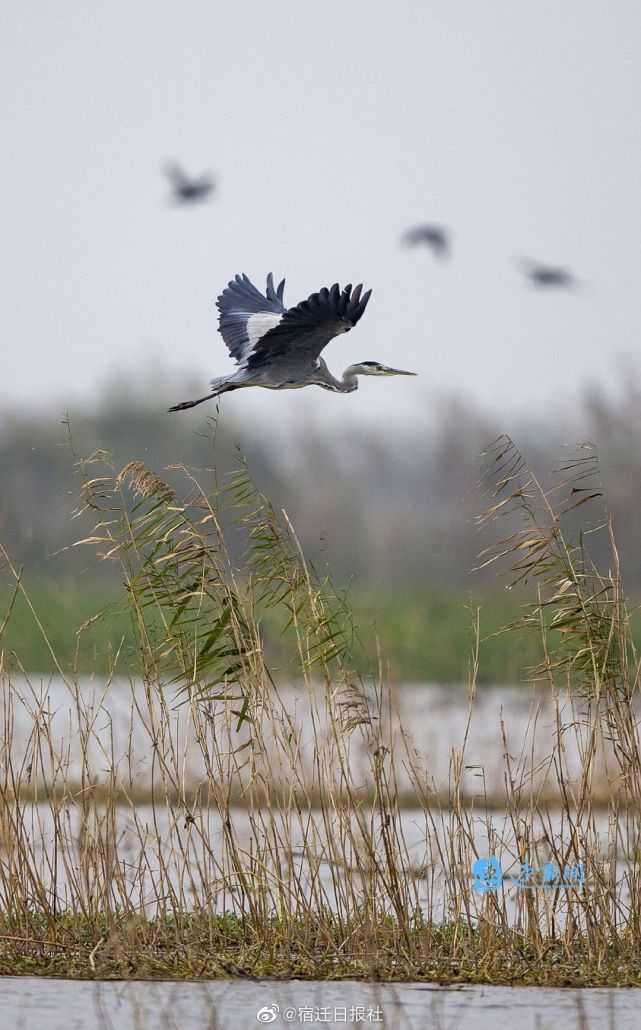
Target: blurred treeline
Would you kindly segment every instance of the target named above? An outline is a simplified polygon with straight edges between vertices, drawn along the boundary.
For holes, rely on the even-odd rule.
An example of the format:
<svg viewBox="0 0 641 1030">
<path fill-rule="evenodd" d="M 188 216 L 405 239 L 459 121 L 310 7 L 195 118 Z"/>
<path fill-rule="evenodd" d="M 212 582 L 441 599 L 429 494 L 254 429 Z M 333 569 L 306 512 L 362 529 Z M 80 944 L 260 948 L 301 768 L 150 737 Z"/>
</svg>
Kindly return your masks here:
<svg viewBox="0 0 641 1030">
<path fill-rule="evenodd" d="M 112 453 L 117 467 L 139 458 L 176 486 L 178 474 L 162 470 L 176 463 L 215 471 L 220 484 L 235 465 L 239 446 L 258 485 L 278 510 L 286 509 L 305 552 L 322 573 L 328 567 L 337 586 L 345 588 L 362 637 L 375 656 L 377 637 L 397 679 L 465 680 L 469 654 L 470 605 L 481 604 L 482 652 L 481 679 L 499 681 L 518 679 L 532 654 L 533 643 L 515 647 L 514 638 L 491 637 L 492 630 L 514 618 L 524 592 L 509 591 L 493 569 L 473 572 L 485 540 L 473 521 L 484 505 L 476 487 L 481 471 L 480 453 L 501 432 L 509 432 L 535 470 L 545 477 L 564 457 L 563 445 L 589 439 L 598 446 L 608 506 L 613 516 L 627 593 L 633 600 L 641 595 L 641 549 L 637 514 L 641 507 L 641 392 L 631 376 L 614 397 L 589 389 L 574 410 L 553 409 L 538 417 L 504 419 L 455 396 L 433 399 L 423 419 L 410 427 L 339 422 L 291 427 L 237 424 L 230 403 L 217 420 L 199 412 L 168 416 L 164 397 L 109 394 L 94 410 L 73 414 L 68 427 L 62 415 L 5 414 L 0 422 L 0 540 L 21 575 L 53 646 L 64 661 L 73 660 L 77 627 L 122 591 L 113 573 L 83 548 L 64 549 L 91 529 L 88 519 L 72 519 L 81 489 L 73 455 L 86 457 L 97 449 Z M 48 648 L 22 601 L 18 601 L 0 643 L 6 655 L 14 649 L 31 669 L 46 670 L 51 662 Z M 130 633 L 117 614 L 82 639 L 80 668 L 89 668 L 118 637 Z M 8 603 L 10 578 L 4 571 L 1 599 Z"/>
</svg>

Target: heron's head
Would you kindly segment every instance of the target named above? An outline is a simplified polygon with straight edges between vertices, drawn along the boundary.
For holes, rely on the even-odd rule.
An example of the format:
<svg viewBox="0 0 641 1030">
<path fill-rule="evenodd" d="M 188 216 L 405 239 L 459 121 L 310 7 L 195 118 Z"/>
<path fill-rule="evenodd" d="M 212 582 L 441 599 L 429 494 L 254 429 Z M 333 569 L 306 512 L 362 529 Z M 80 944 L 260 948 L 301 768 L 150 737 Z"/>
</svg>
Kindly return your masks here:
<svg viewBox="0 0 641 1030">
<path fill-rule="evenodd" d="M 389 367 L 375 361 L 365 361 L 358 364 L 352 365 L 346 370 L 346 374 L 350 373 L 354 375 L 389 376 L 401 375 L 414 376 L 418 374 L 412 372 Z"/>
</svg>

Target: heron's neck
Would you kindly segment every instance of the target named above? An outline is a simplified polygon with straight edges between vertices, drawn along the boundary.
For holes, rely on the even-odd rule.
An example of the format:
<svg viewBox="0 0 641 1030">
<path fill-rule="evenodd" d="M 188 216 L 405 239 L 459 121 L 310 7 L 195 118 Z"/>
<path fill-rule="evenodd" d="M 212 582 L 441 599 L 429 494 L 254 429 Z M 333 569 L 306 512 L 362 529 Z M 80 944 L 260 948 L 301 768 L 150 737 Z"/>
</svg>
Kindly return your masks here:
<svg viewBox="0 0 641 1030">
<path fill-rule="evenodd" d="M 350 366 L 343 372 L 341 384 L 341 392 L 352 392 L 358 389 L 359 383 L 358 378 L 354 370 L 354 366 Z"/>
<path fill-rule="evenodd" d="M 358 389 L 358 380 L 354 370 L 355 366 L 348 367 L 343 374 L 341 379 L 337 379 L 331 372 L 323 360 L 319 358 L 318 385 L 332 392 L 343 393 L 349 393 Z"/>
</svg>

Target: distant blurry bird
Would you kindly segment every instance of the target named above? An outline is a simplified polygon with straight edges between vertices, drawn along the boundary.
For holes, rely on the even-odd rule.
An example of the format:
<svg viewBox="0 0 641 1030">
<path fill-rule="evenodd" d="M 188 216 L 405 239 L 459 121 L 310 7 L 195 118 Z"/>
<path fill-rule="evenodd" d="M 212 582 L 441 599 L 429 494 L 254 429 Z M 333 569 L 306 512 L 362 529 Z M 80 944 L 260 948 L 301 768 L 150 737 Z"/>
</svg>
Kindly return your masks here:
<svg viewBox="0 0 641 1030">
<path fill-rule="evenodd" d="M 575 277 L 569 270 L 559 267 L 548 266 L 523 258 L 519 263 L 523 271 L 535 287 L 544 289 L 551 288 L 567 289 L 574 287 L 577 283 Z"/>
<path fill-rule="evenodd" d="M 196 178 L 189 178 L 176 163 L 170 163 L 165 166 L 165 171 L 172 185 L 174 199 L 179 203 L 184 204 L 192 203 L 204 200 L 214 189 L 214 178 L 207 172 Z"/>
<path fill-rule="evenodd" d="M 266 293 L 262 295 L 245 275 L 237 275 L 218 298 L 219 330 L 239 369 L 234 374 L 211 380 L 212 392 L 198 399 L 179 403 L 168 410 L 173 411 L 190 408 L 225 392 L 245 387 L 258 386 L 270 389 L 293 389 L 316 385 L 335 393 L 350 393 L 358 388 L 358 375 L 384 376 L 416 374 L 385 366 L 373 360 L 348 366 L 340 380 L 335 378 L 320 355 L 325 346 L 336 336 L 350 330 L 362 317 L 372 291 L 361 294 L 363 285 L 325 288 L 288 310 L 283 303 L 284 279 L 275 290 L 271 273 L 267 276 Z"/>
<path fill-rule="evenodd" d="M 418 246 L 423 244 L 432 249 L 436 257 L 440 259 L 445 258 L 450 256 L 450 246 L 449 233 L 444 227 L 430 224 L 426 224 L 409 229 L 403 236 L 404 243 L 408 246 Z"/>
</svg>

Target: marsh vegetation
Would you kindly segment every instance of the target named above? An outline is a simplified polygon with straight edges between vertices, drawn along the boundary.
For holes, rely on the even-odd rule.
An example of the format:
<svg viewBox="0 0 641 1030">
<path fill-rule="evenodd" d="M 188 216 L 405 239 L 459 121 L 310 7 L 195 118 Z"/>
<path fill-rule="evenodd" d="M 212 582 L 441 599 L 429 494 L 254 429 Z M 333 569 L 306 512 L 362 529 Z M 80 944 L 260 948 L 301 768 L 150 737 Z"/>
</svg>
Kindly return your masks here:
<svg viewBox="0 0 641 1030">
<path fill-rule="evenodd" d="M 236 468 L 236 447 L 239 442 L 260 491 L 291 515 L 303 552 L 321 573 L 329 566 L 334 582 L 344 591 L 368 656 L 376 654 L 378 641 L 396 682 L 464 683 L 468 675 L 470 600 L 483 608 L 478 677 L 479 685 L 521 682 L 526 668 L 542 658 L 538 639 L 532 634 L 493 635 L 530 596 L 522 585 L 506 593 L 493 565 L 472 573 L 484 541 L 472 522 L 477 506 L 478 455 L 506 424 L 462 395 L 437 397 L 408 425 L 326 424 L 274 422 L 266 431 L 239 418 L 230 402 L 215 425 L 215 462 L 221 484 Z M 111 639 L 123 639 L 123 651 L 135 662 L 137 650 L 128 613 L 120 608 L 76 638 L 77 627 L 121 595 L 121 581 L 116 563 L 105 563 L 95 575 L 83 548 L 62 549 L 78 537 L 78 521 L 72 518 L 78 489 L 70 454 L 68 427 L 52 416 L 37 412 L 21 415 L 0 414 L 0 540 L 23 573 L 40 620 L 61 664 L 88 674 L 107 667 Z M 609 506 L 613 517 L 627 595 L 636 603 L 641 597 L 637 518 L 641 502 L 641 404 L 631 375 L 611 398 L 593 389 L 580 405 L 510 418 L 508 424 L 534 472 L 546 478 L 561 453 L 561 440 L 597 440 Z M 87 411 L 75 410 L 71 429 L 82 454 L 106 448 L 120 469 L 135 455 L 157 470 L 180 495 L 184 485 L 177 469 L 164 471 L 169 464 L 203 468 L 213 464 L 211 438 L 202 415 L 186 416 L 186 424 L 174 422 L 162 412 L 169 402 L 162 394 L 132 394 L 122 382 Z M 50 652 L 23 599 L 18 598 L 3 637 L 4 650 L 16 650 L 30 672 L 47 673 L 51 667 Z M 242 537 L 231 529 L 231 513 L 220 515 L 232 563 L 242 565 Z M 270 665 L 286 666 L 291 654 L 276 632 L 264 640 Z M 608 541 L 592 537 L 591 549 L 599 567 L 608 569 Z M 0 611 L 10 602 L 12 585 L 0 575 Z M 173 384 L 173 392 L 189 394 L 194 384 Z M 570 535 L 578 533 L 584 511 L 579 509 Z M 358 670 L 368 675 L 366 660 Z"/>
<path fill-rule="evenodd" d="M 56 658 L 20 569 L 1 553 L 13 589 L 0 629 L 6 633 L 19 600 L 40 628 L 56 681 L 30 676 L 17 653 L 3 653 L 2 746 L 0 752 L 0 971 L 83 977 L 281 977 L 579 985 L 638 984 L 641 978 L 638 944 L 641 903 L 638 826 L 641 797 L 637 696 L 639 670 L 610 521 L 604 510 L 597 458 L 589 445 L 566 458 L 548 486 L 538 481 L 510 440 L 501 437 L 486 453 L 482 515 L 486 544 L 479 563 L 500 566 L 512 584 L 524 580 L 530 598 L 504 632 L 537 640 L 531 715 L 517 741 L 499 718 L 496 726 L 502 775 L 488 794 L 482 762 L 469 763 L 484 612 L 469 611 L 468 716 L 439 783 L 412 720 L 398 706 L 382 654 L 365 655 L 345 597 L 306 557 L 286 512 L 277 513 L 255 484 L 242 457 L 222 482 L 215 470 L 172 468 L 172 484 L 140 460 L 118 468 L 103 451 L 77 463 L 84 491 L 78 518 L 87 528 L 77 546 L 90 555 L 92 581 L 115 566 L 124 588 L 119 611 L 130 623 L 136 661 L 114 636 L 109 665 L 97 668 L 91 682 Z M 584 864 L 585 884 L 574 889 L 518 889 L 509 878 L 527 860 L 534 866 Z M 472 864 L 487 854 L 498 858 L 505 879 L 497 891 L 472 891 Z M 274 668 L 268 641 L 276 634 L 287 661 Z M 610 559 L 599 569 L 591 558 L 593 546 Z M 117 689 L 120 730 L 115 733 L 112 691 Z M 554 720 L 539 720 L 542 694 Z M 577 515 L 591 515 L 574 540 Z M 94 615 L 109 622 L 111 609 Z M 291 683 L 302 703 L 292 703 Z"/>
</svg>

